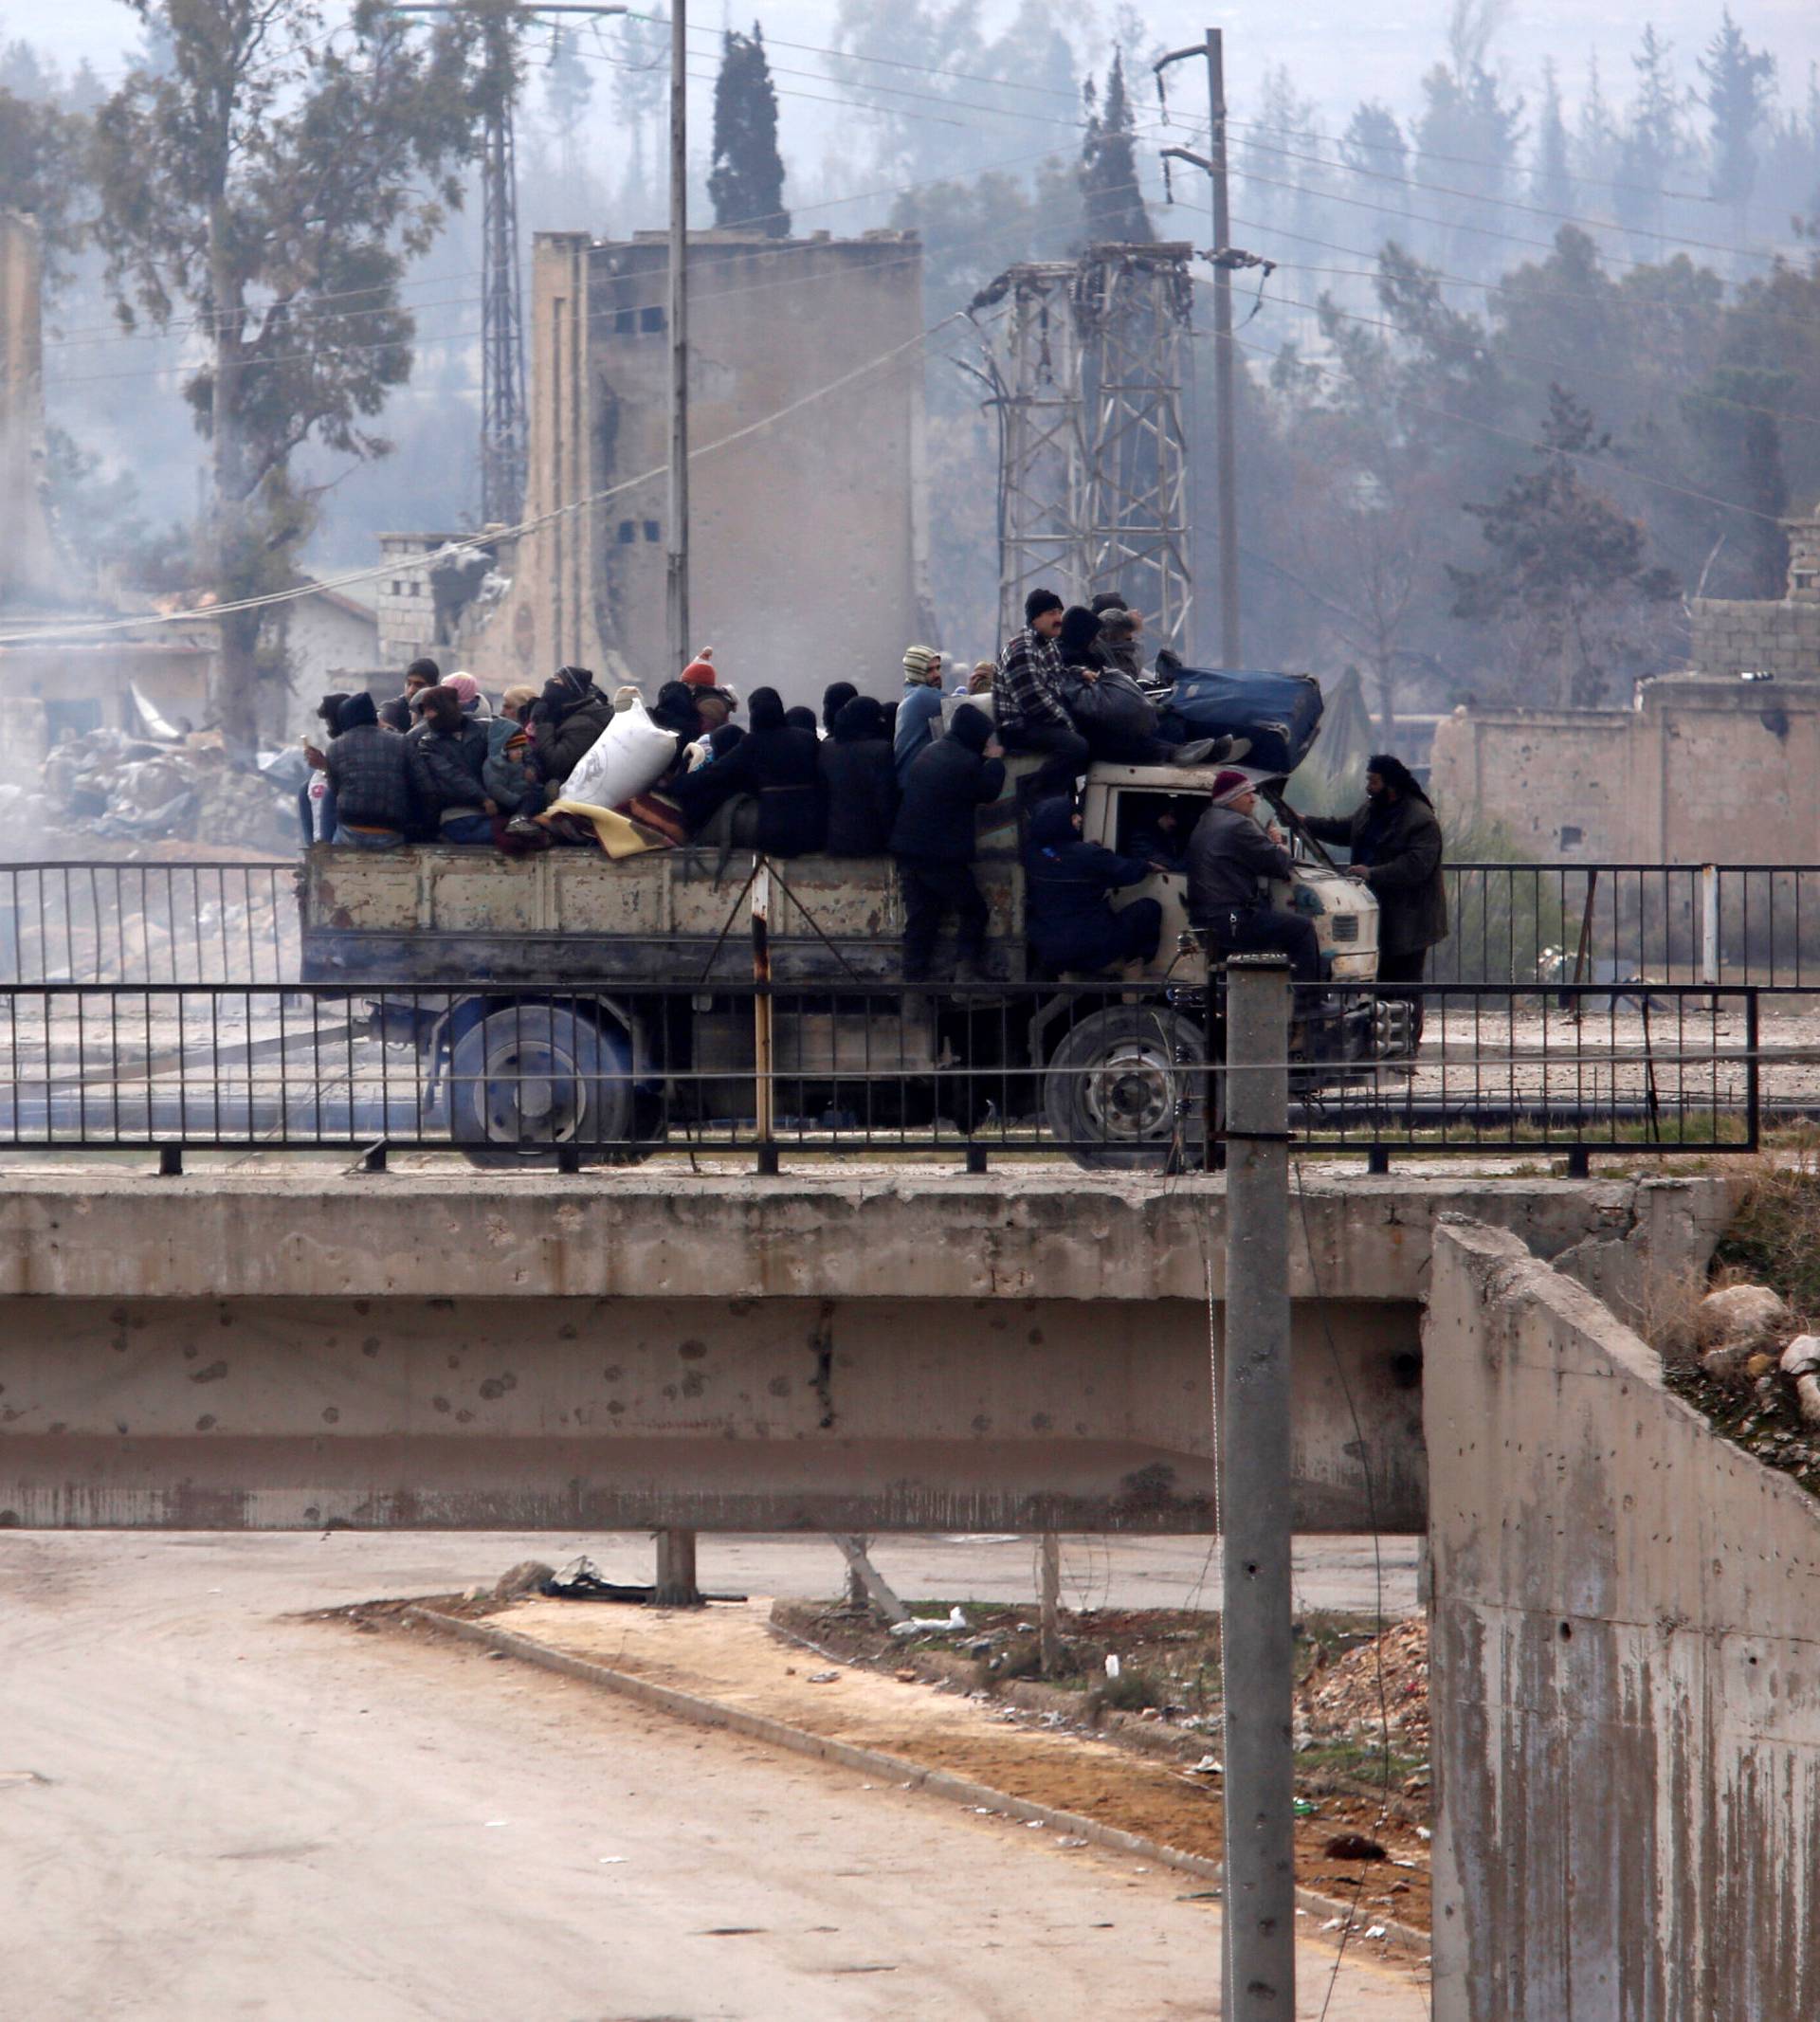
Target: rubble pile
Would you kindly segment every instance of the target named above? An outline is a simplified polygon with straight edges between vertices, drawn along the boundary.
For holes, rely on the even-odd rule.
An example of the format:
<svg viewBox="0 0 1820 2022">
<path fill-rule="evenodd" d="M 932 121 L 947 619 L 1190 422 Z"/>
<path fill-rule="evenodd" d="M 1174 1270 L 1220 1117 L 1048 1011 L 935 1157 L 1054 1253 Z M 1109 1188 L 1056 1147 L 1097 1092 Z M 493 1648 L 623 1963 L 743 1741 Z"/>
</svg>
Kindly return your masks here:
<svg viewBox="0 0 1820 2022">
<path fill-rule="evenodd" d="M 1301 1722 L 1313 1740 L 1372 1740 L 1380 1737 L 1387 1719 L 1392 1739 L 1400 1753 L 1426 1755 L 1429 1740 L 1429 1630 L 1425 1617 L 1403 1620 L 1309 1673 L 1300 1693 Z"/>
<path fill-rule="evenodd" d="M 1737 1284 L 1707 1294 L 1696 1313 L 1696 1339 L 1702 1349 L 1697 1365 L 1667 1370 L 1670 1387 L 1702 1411 L 1723 1432 L 1763 1463 L 1793 1476 L 1810 1491 L 1820 1495 L 1820 1335 L 1801 1331 L 1801 1321 L 1774 1289 L 1758 1284 Z"/>
<path fill-rule="evenodd" d="M 45 759 L 41 791 L 13 786 L 0 788 L 0 831 L 28 833 L 40 844 L 56 833 L 122 842 L 178 840 L 282 852 L 296 847 L 295 781 L 235 765 L 215 733 L 196 733 L 177 744 L 156 741 L 102 727 L 60 743 Z"/>
</svg>

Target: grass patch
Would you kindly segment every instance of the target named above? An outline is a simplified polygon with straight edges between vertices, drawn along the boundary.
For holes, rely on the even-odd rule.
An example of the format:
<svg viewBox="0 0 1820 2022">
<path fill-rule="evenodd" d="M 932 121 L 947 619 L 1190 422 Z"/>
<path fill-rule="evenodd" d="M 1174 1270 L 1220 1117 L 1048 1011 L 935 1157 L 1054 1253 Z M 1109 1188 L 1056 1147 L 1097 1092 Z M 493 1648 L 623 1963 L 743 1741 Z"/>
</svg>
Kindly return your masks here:
<svg viewBox="0 0 1820 2022">
<path fill-rule="evenodd" d="M 1767 1165 L 1756 1175 L 1736 1218 L 1716 1248 L 1715 1263 L 1732 1279 L 1770 1285 L 1801 1316 L 1820 1312 L 1820 1172 L 1806 1163 Z"/>
</svg>

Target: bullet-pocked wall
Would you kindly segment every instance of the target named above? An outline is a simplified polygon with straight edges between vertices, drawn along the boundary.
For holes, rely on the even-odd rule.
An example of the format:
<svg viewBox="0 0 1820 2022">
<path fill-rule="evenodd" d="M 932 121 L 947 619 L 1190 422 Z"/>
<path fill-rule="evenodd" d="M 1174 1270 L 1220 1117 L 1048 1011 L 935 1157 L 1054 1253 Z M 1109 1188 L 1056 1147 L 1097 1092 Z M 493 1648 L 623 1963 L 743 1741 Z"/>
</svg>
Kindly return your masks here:
<svg viewBox="0 0 1820 2022">
<path fill-rule="evenodd" d="M 690 238 L 691 650 L 713 647 L 717 665 L 741 695 L 769 683 L 792 701 L 817 701 L 826 683 L 845 677 L 885 698 L 901 683 L 902 647 L 931 634 L 925 586 L 921 248 L 914 233 L 777 240 L 739 233 L 701 232 Z M 491 683 L 540 680 L 565 660 L 591 665 L 606 680 L 636 680 L 649 696 L 673 674 L 666 644 L 668 395 L 671 365 L 667 246 L 661 232 L 603 244 L 575 233 L 539 233 L 534 256 L 527 519 L 537 524 L 517 546 L 511 590 L 472 630 L 464 662 Z"/>
</svg>

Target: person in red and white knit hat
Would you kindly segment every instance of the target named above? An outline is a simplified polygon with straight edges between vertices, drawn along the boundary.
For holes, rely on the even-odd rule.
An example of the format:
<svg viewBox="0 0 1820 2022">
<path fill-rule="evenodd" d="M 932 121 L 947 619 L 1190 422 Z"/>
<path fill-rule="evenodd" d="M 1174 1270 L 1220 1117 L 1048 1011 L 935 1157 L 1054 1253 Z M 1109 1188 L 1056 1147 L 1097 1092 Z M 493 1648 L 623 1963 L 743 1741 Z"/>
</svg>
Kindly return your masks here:
<svg viewBox="0 0 1820 2022">
<path fill-rule="evenodd" d="M 679 678 L 695 695 L 701 736 L 706 737 L 729 721 L 740 705 L 736 692 L 721 683 L 713 663 L 713 647 L 700 649 Z"/>
</svg>

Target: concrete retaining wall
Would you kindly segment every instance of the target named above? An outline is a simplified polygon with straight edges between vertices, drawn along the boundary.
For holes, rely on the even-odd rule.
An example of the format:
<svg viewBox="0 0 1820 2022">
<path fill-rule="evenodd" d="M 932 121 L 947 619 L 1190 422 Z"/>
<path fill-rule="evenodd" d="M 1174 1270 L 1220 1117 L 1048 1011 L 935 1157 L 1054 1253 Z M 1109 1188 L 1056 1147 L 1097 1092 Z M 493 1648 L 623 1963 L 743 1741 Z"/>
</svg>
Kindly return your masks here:
<svg viewBox="0 0 1820 2022">
<path fill-rule="evenodd" d="M 1431 1679 L 1437 1769 L 1435 2016 L 1444 2022 L 1787 2022 L 1820 2009 L 1820 1504 L 1727 1443 L 1664 1388 L 1659 1358 L 1590 1294 L 1500 1230 L 1447 1222 L 1437 1229 L 1425 1343 L 1433 1611 Z"/>
</svg>

